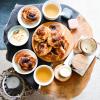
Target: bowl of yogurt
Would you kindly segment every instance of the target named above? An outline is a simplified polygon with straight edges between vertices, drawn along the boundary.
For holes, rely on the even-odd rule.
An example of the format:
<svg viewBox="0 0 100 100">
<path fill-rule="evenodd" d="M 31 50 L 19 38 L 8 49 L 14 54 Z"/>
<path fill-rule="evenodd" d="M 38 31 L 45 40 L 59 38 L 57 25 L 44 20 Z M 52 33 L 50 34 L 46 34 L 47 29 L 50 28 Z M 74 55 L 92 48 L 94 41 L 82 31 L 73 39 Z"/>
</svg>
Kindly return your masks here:
<svg viewBox="0 0 100 100">
<path fill-rule="evenodd" d="M 8 31 L 7 38 L 8 36 L 8 40 L 12 45 L 17 46 L 22 46 L 23 45 L 28 41 L 29 37 L 29 31 L 25 28 L 19 25 L 13 27 Z"/>
</svg>

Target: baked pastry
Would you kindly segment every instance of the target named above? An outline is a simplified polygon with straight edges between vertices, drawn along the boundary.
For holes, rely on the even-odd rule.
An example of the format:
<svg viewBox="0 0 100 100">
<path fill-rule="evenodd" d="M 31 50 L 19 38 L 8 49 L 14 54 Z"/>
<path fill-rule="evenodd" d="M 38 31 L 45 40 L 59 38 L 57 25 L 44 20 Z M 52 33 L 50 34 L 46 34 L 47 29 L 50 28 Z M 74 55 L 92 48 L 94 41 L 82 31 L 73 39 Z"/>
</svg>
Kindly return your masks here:
<svg viewBox="0 0 100 100">
<path fill-rule="evenodd" d="M 49 26 L 49 29 L 53 32 L 51 33 L 59 32 L 59 33 L 63 31 L 61 30 L 59 30 L 63 28 L 63 26 L 59 24 L 55 23 L 51 23 Z"/>
<path fill-rule="evenodd" d="M 34 36 L 35 41 L 39 42 L 43 42 L 47 39 L 50 32 L 50 29 L 47 27 L 42 26 L 40 27 L 39 27 L 35 35 Z"/>
<path fill-rule="evenodd" d="M 20 51 L 20 52 L 16 54 L 15 58 L 15 62 L 20 65 L 21 69 L 25 71 L 29 71 L 33 69 L 36 63 L 36 59 L 29 54 L 28 52 L 24 51 Z"/>
<path fill-rule="evenodd" d="M 58 22 L 48 22 L 46 23 L 45 23 L 41 25 L 37 28 L 33 34 L 32 39 L 32 46 L 34 51 L 38 56 L 39 57 L 44 60 L 48 62 L 55 62 L 63 60 L 67 55 L 67 51 L 69 47 L 71 36 L 70 36 L 71 34 L 67 27 L 62 24 Z"/>
<path fill-rule="evenodd" d="M 53 48 L 46 43 L 40 42 L 42 43 L 36 43 L 35 48 L 36 52 L 41 56 L 47 55 L 51 50 Z"/>
<path fill-rule="evenodd" d="M 22 19 L 24 23 L 28 24 L 32 24 L 37 21 L 38 21 L 40 17 L 40 13 L 38 8 L 34 6 L 27 6 L 29 7 L 25 7 L 22 12 Z"/>
</svg>

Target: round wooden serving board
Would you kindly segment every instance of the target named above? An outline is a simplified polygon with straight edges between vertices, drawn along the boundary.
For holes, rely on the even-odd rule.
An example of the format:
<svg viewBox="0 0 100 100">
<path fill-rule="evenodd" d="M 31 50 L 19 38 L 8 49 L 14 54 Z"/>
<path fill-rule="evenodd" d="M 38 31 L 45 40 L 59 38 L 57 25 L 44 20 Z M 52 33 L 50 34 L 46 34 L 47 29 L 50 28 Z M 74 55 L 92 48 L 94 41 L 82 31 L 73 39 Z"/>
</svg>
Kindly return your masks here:
<svg viewBox="0 0 100 100">
<path fill-rule="evenodd" d="M 83 77 L 79 75 L 74 72 L 73 72 L 71 77 L 68 81 L 64 82 L 60 82 L 55 79 L 54 80 L 49 86 L 43 87 L 39 90 L 43 93 L 49 94 L 50 95 L 55 96 L 60 100 L 69 100 L 69 99 L 74 97 L 80 94 L 82 91 L 86 86 L 90 78 L 95 62 L 95 58 L 94 60 Z M 89 25 L 83 17 L 80 14 L 77 18 L 79 25 L 78 29 L 77 30 L 73 30 L 72 33 L 73 38 L 72 40 L 72 44 L 73 44 L 70 49 L 68 53 L 70 52 L 73 47 L 74 44 L 78 42 L 78 40 L 80 37 L 80 36 L 84 35 L 90 37 L 93 35 L 92 32 L 92 30 Z M 57 65 L 57 63 L 54 63 L 54 65 Z M 55 66 L 52 67 L 55 68 Z"/>
<path fill-rule="evenodd" d="M 70 45 L 73 45 L 71 41 L 72 41 L 72 35 L 70 31 L 66 26 L 59 22 L 47 22 L 45 23 L 44 23 L 37 28 L 33 34 L 32 39 L 32 47 L 34 51 L 38 56 L 40 58 L 45 61 L 50 62 L 58 62 L 56 61 L 56 57 L 54 54 L 52 57 L 52 54 L 48 54 L 44 56 L 40 56 L 36 53 L 35 46 L 37 42 L 34 40 L 34 36 L 39 28 L 42 26 L 48 27 L 48 28 L 52 25 L 58 26 L 57 29 L 58 31 L 59 29 L 59 32 L 64 34 L 64 36 L 66 39 L 68 43 L 68 47 L 66 52 L 63 58 L 60 58 L 60 61 L 64 60 L 68 55 L 67 51 L 71 50 L 69 49 L 73 47 Z"/>
</svg>

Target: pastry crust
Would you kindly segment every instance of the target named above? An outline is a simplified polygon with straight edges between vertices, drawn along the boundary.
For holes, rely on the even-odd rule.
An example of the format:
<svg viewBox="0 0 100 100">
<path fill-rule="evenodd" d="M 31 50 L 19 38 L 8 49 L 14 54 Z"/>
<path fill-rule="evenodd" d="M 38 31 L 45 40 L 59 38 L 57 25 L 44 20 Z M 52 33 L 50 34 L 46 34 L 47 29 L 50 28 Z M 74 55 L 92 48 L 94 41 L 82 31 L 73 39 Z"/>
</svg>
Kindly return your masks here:
<svg viewBox="0 0 100 100">
<path fill-rule="evenodd" d="M 28 71 L 33 69 L 36 63 L 36 59 L 31 56 L 28 52 L 24 51 L 21 51 L 15 55 L 15 62 L 20 65 L 21 69 L 25 71 Z"/>
<path fill-rule="evenodd" d="M 61 61 L 66 58 L 67 54 L 66 54 L 69 47 L 70 41 L 69 41 L 70 39 L 68 35 L 72 35 L 71 34 L 67 27 L 62 24 L 58 22 L 49 22 L 45 23 L 41 25 L 37 28 L 33 34 L 32 39 L 32 47 L 34 51 L 38 56 L 39 57 L 43 60 L 47 61 L 48 62 L 54 62 Z M 41 33 L 43 32 L 44 34 L 42 36 L 43 38 L 46 37 L 44 38 L 46 39 L 41 39 Z M 39 41 L 37 41 L 36 36 L 37 38 L 37 34 L 38 35 Z M 39 35 L 36 33 L 40 32 L 40 35 Z M 43 51 L 41 52 L 40 53 L 40 48 Z M 41 46 L 42 43 L 42 48 Z M 44 43 L 44 48 L 43 46 Z M 41 29 L 42 31 L 40 31 Z M 45 34 L 47 35 L 44 35 Z"/>
<path fill-rule="evenodd" d="M 35 50 L 37 53 L 38 54 L 41 56 L 43 56 L 47 55 L 51 50 L 53 48 L 46 43 L 40 42 L 42 43 L 36 43 L 35 48 Z"/>
<path fill-rule="evenodd" d="M 39 27 L 35 35 L 34 36 L 35 41 L 39 42 L 43 42 L 48 38 L 50 31 L 51 30 L 47 27 L 42 26 L 40 27 Z"/>
<path fill-rule="evenodd" d="M 27 24 L 32 24 L 37 21 L 39 20 L 40 16 L 40 14 L 38 8 L 34 6 L 29 6 L 31 7 L 26 7 L 22 12 L 22 18 L 23 22 L 25 22 Z"/>
</svg>

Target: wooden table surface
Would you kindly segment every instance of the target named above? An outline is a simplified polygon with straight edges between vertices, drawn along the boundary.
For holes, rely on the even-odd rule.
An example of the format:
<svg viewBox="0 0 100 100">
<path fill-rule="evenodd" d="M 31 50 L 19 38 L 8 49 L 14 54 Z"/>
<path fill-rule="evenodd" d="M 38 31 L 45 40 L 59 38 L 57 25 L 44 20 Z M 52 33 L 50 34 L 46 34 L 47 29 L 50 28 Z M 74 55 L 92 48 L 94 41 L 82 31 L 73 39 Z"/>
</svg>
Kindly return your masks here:
<svg viewBox="0 0 100 100">
<path fill-rule="evenodd" d="M 84 76 L 81 76 L 74 72 L 73 72 L 71 77 L 68 81 L 64 82 L 63 83 L 58 81 L 55 78 L 54 80 L 50 85 L 43 87 L 41 87 L 40 91 L 43 93 L 45 93 L 49 95 L 55 96 L 60 100 L 69 100 L 69 99 L 79 95 L 83 90 L 86 86 L 91 76 L 92 71 L 96 60 L 95 58 L 92 63 L 88 69 Z M 77 43 L 79 38 L 80 38 L 81 35 L 84 35 L 90 37 L 94 34 L 92 34 L 92 30 L 91 28 L 85 19 L 84 19 L 80 14 L 77 18 L 79 25 L 78 29 L 73 31 L 72 30 L 73 40 L 72 39 L 73 43 L 72 47 L 73 49 L 74 43 Z M 55 68 L 54 66 L 53 68 Z"/>
</svg>

